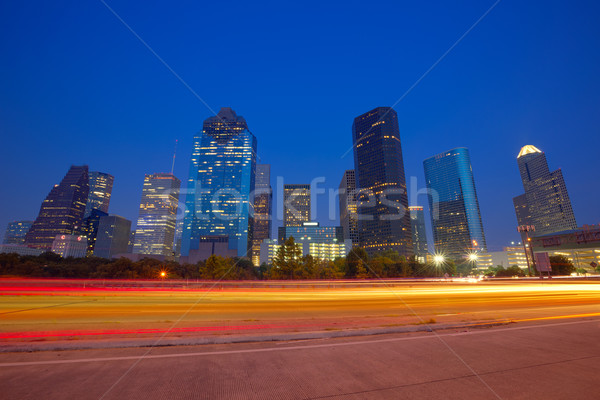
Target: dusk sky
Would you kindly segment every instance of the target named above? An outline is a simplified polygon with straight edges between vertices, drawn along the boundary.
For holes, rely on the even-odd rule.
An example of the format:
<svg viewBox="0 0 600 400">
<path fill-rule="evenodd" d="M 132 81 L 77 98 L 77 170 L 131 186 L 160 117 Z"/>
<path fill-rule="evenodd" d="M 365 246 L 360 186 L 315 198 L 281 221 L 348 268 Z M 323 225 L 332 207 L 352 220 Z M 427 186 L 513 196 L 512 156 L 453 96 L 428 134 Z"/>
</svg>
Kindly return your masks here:
<svg viewBox="0 0 600 400">
<path fill-rule="evenodd" d="M 325 188 L 337 188 L 344 170 L 353 168 L 351 125 L 353 118 L 378 106 L 392 106 L 495 2 L 487 1 L 287 3 L 227 2 L 105 2 L 215 111 L 228 106 L 244 117 L 257 139 L 260 162 L 271 164 L 272 184 L 281 175 L 287 183 L 310 183 L 313 178 L 326 177 Z M 9 221 L 35 218 L 45 197 L 73 163 L 116 176 L 110 211 L 136 222 L 144 173 L 170 172 L 175 140 L 179 140 L 174 173 L 183 183 L 187 180 L 193 135 L 213 113 L 100 1 L 2 2 L 0 6 L 0 160 L 2 172 L 0 226 L 1 235 Z M 508 0 L 500 1 L 395 108 L 398 115 L 407 182 L 414 176 L 419 185 L 411 190 L 424 188 L 423 159 L 452 148 L 467 147 L 470 151 L 488 249 L 494 252 L 518 237 L 512 199 L 523 192 L 515 157 L 523 145 L 532 144 L 546 153 L 551 169 L 562 168 L 578 225 L 600 223 L 597 156 L 600 145 L 600 4 L 594 1 L 580 2 L 554 1 L 525 2 Z M 327 196 L 320 196 L 318 221 L 329 226 Z M 426 197 L 420 196 L 419 205 L 426 205 Z"/>
</svg>

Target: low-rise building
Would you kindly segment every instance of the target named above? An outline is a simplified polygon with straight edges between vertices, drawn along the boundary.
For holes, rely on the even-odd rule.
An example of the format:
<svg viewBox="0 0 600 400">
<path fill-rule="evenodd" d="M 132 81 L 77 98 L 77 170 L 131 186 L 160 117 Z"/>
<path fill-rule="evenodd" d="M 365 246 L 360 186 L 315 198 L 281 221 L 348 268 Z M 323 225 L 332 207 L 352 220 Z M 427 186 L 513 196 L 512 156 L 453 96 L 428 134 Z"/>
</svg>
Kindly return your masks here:
<svg viewBox="0 0 600 400">
<path fill-rule="evenodd" d="M 577 229 L 536 236 L 532 236 L 530 242 L 534 252 L 547 252 L 549 256 L 558 255 L 564 255 L 572 262 L 576 268 L 584 268 L 591 271 L 600 265 L 600 225 L 586 225 Z"/>
<path fill-rule="evenodd" d="M 189 256 L 180 256 L 180 263 L 186 263 L 195 264 L 201 261 L 208 259 L 211 255 L 215 255 L 227 258 L 228 257 L 238 257 L 238 250 L 230 248 L 229 237 L 228 235 L 207 235 L 205 236 L 201 236 L 198 240 L 198 248 L 189 250 Z"/>
<path fill-rule="evenodd" d="M 293 237 L 295 242 L 301 246 L 303 256 L 310 254 L 314 259 L 329 260 L 333 260 L 339 257 L 345 257 L 352 248 L 352 238 L 344 239 L 344 236 L 342 227 L 321 227 L 318 222 L 305 222 L 300 226 L 288 226 L 279 228 L 279 241 L 275 240 L 265 240 L 261 243 L 260 258 L 260 263 L 266 262 L 267 264 L 271 263 L 276 254 L 277 250 L 289 237 Z"/>
<path fill-rule="evenodd" d="M 58 234 L 55 238 L 52 244 L 51 251 L 62 256 L 63 258 L 72 257 L 77 258 L 81 258 L 86 256 L 88 244 L 86 236 L 76 235 L 72 235 Z"/>
<path fill-rule="evenodd" d="M 13 253 L 17 254 L 21 256 L 37 256 L 43 253 L 43 250 L 41 249 L 34 248 L 23 245 L 11 244 L 0 244 L 0 253 Z"/>
<path fill-rule="evenodd" d="M 508 246 L 503 248 L 503 251 L 497 252 L 491 252 L 492 266 L 501 266 L 507 268 L 516 265 L 522 269 L 527 269 L 528 267 L 526 254 L 523 246 Z"/>
</svg>

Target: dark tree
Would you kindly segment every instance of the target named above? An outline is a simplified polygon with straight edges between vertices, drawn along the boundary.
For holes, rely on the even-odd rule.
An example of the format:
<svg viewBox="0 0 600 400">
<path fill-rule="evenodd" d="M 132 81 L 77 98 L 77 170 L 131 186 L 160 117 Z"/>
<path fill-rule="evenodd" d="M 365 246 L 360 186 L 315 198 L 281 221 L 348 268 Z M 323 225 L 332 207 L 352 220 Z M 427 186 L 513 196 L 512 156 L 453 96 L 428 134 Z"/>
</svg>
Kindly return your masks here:
<svg viewBox="0 0 600 400">
<path fill-rule="evenodd" d="M 365 250 L 361 247 L 355 246 L 348 254 L 346 260 L 346 277 L 354 277 L 356 276 L 359 264 L 361 264 L 363 268 L 365 264 L 369 262 L 368 256 Z"/>
<path fill-rule="evenodd" d="M 574 272 L 575 272 L 575 268 L 573 264 L 566 256 L 560 255 L 552 256 L 549 257 L 552 270 L 552 275 L 569 275 Z"/>
</svg>

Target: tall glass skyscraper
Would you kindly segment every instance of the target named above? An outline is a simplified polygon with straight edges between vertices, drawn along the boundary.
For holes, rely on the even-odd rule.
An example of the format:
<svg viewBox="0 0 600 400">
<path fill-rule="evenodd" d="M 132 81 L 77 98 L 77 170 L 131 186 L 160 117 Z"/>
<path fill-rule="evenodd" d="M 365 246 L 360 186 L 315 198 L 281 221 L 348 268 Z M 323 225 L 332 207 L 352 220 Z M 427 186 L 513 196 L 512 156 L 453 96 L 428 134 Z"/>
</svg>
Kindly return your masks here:
<svg viewBox="0 0 600 400">
<path fill-rule="evenodd" d="M 86 236 L 88 245 L 87 256 L 91 256 L 95 255 L 94 251 L 97 237 L 99 223 L 101 218 L 108 215 L 107 213 L 95 208 L 91 210 L 91 214 L 84 219 L 81 226 L 80 233 Z"/>
<path fill-rule="evenodd" d="M 408 202 L 404 167 L 397 115 L 391 107 L 379 107 L 355 118 L 352 126 L 355 170 L 358 207 L 358 227 L 360 244 L 369 254 L 389 250 L 393 250 L 406 257 L 411 256 L 413 252 L 410 218 L 407 208 Z"/>
<path fill-rule="evenodd" d="M 107 214 L 108 212 L 114 180 L 112 175 L 106 173 L 95 171 L 89 171 L 89 191 L 84 218 L 90 217 L 92 209 L 97 209 Z"/>
<path fill-rule="evenodd" d="M 419 261 L 424 262 L 428 253 L 428 245 L 427 241 L 423 207 L 419 206 L 409 206 L 414 252 Z"/>
<path fill-rule="evenodd" d="M 25 245 L 46 250 L 50 249 L 55 238 L 59 234 L 70 235 L 80 228 L 83 220 L 89 189 L 88 166 L 71 166 L 61 183 L 54 186 L 42 204 L 38 216 L 26 236 Z"/>
<path fill-rule="evenodd" d="M 283 226 L 302 226 L 303 223 L 311 221 L 311 197 L 310 184 L 284 184 L 284 217 Z"/>
<path fill-rule="evenodd" d="M 344 235 L 344 239 L 350 239 L 353 246 L 359 246 L 358 221 L 356 195 L 356 189 L 355 170 L 346 170 L 339 185 L 339 197 L 340 219 L 340 223 L 343 229 Z"/>
<path fill-rule="evenodd" d="M 6 230 L 4 237 L 3 244 L 23 244 L 25 240 L 25 236 L 31 227 L 34 221 L 15 221 L 9 223 Z"/>
<path fill-rule="evenodd" d="M 254 226 L 253 235 L 252 258 L 254 265 L 258 266 L 260 262 L 260 245 L 263 240 L 271 238 L 272 218 L 272 188 L 270 182 L 270 164 L 257 164 L 256 169 L 255 189 L 254 200 Z"/>
<path fill-rule="evenodd" d="M 221 108 L 219 115 L 205 119 L 202 131 L 194 137 L 194 145 L 191 159 L 186 200 L 181 255 L 188 256 L 190 251 L 198 248 L 201 237 L 220 235 L 227 236 L 230 248 L 235 249 L 240 257 L 249 257 L 252 244 L 253 218 L 253 203 L 250 195 L 255 189 L 256 155 L 257 144 L 256 139 L 250 131 L 244 118 L 238 115 L 230 108 Z"/>
<path fill-rule="evenodd" d="M 464 259 L 468 254 L 476 252 L 487 252 L 486 243 L 468 148 L 456 148 L 439 154 L 425 160 L 424 165 L 426 184 L 430 192 L 429 201 L 434 237 L 435 250 L 454 260 Z"/>
<path fill-rule="evenodd" d="M 133 253 L 164 256 L 168 258 L 174 258 L 174 248 L 173 248 L 180 187 L 180 180 L 170 173 L 158 173 L 145 176 L 133 249 Z"/>
<path fill-rule="evenodd" d="M 535 235 L 541 235 L 578 228 L 576 222 L 564 179 L 560 169 L 550 172 L 546 158 L 545 153 L 530 144 L 523 147 L 518 155 L 517 161 L 525 193 L 513 199 L 516 214 L 519 225 L 533 225 L 535 229 Z"/>
<path fill-rule="evenodd" d="M 94 256 L 110 259 L 115 255 L 127 253 L 131 225 L 131 221 L 117 215 L 110 215 L 101 217 L 98 225 L 97 238 L 94 251 Z"/>
</svg>

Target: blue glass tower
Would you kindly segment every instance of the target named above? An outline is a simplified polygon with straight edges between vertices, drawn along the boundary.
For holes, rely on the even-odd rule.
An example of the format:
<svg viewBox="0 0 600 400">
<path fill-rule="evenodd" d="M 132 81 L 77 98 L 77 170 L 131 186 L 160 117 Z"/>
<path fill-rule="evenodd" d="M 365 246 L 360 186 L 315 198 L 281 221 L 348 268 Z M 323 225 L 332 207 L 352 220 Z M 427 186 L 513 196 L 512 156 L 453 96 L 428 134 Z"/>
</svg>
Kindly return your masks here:
<svg viewBox="0 0 600 400">
<path fill-rule="evenodd" d="M 230 108 L 222 108 L 217 116 L 208 118 L 204 122 L 202 131 L 195 136 L 189 174 L 182 239 L 181 256 L 188 256 L 190 251 L 197 249 L 201 238 L 207 236 L 228 236 L 230 249 L 235 249 L 240 257 L 249 256 L 252 243 L 253 217 L 253 203 L 250 198 L 255 188 L 256 158 L 257 140 L 249 130 L 243 117 L 239 116 Z"/>
<path fill-rule="evenodd" d="M 464 259 L 467 254 L 475 252 L 487 252 L 483 227 L 468 149 L 464 148 L 456 148 L 439 154 L 425 160 L 424 165 L 426 184 L 430 192 L 429 201 L 434 237 L 435 251 L 442 253 L 447 257 L 457 260 Z"/>
</svg>

